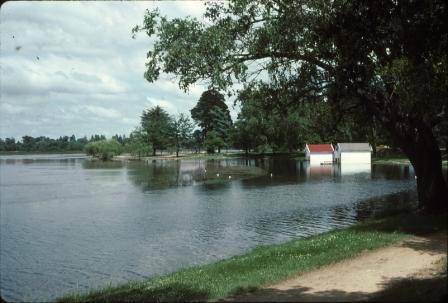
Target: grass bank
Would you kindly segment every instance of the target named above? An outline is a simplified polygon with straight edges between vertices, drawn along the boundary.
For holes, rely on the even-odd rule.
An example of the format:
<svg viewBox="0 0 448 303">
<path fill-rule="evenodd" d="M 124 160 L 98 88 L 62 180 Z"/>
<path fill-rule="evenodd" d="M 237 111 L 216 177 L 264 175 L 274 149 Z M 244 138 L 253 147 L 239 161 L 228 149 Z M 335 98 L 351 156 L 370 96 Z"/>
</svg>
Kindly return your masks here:
<svg viewBox="0 0 448 303">
<path fill-rule="evenodd" d="M 412 234 L 428 233 L 441 230 L 446 230 L 446 214 L 435 216 L 426 216 L 414 214 L 405 214 L 393 217 L 365 221 L 348 228 L 336 230 L 315 236 L 288 242 L 280 245 L 262 246 L 255 249 L 248 253 L 210 264 L 183 269 L 170 274 L 141 281 L 133 281 L 121 286 L 108 287 L 85 294 L 74 294 L 58 299 L 58 302 L 75 302 L 98 301 L 104 302 L 181 301 L 198 301 L 215 300 L 244 291 L 256 289 L 265 285 L 277 282 L 299 274 L 334 262 L 353 257 L 364 251 L 381 247 L 404 239 Z"/>
</svg>

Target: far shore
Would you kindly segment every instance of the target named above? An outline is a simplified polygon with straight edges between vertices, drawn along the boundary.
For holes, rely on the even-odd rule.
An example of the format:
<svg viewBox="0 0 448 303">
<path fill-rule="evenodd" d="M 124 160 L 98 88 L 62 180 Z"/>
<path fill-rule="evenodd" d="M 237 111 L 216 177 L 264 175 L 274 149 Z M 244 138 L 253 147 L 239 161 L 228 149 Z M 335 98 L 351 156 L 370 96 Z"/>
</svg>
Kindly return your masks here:
<svg viewBox="0 0 448 303">
<path fill-rule="evenodd" d="M 290 152 L 268 153 L 261 153 L 251 152 L 247 154 L 245 152 L 236 150 L 232 151 L 227 151 L 220 153 L 209 154 L 205 152 L 191 153 L 180 153 L 178 157 L 174 154 L 159 154 L 155 156 L 134 156 L 128 153 L 124 153 L 113 157 L 112 160 L 117 161 L 144 161 L 146 162 L 156 160 L 220 160 L 240 158 L 257 158 L 262 157 L 285 156 L 295 160 L 306 160 L 304 152 Z M 45 154 L 54 155 L 61 154 L 65 155 L 76 154 L 88 155 L 83 151 L 28 151 L 30 152 L 22 151 L 0 151 L 0 156 L 23 155 L 47 155 Z M 397 155 L 393 157 L 376 157 L 372 156 L 372 164 L 411 165 L 411 161 L 403 155 Z M 442 166 L 448 166 L 447 154 L 444 154 L 442 158 Z"/>
<path fill-rule="evenodd" d="M 246 154 L 240 151 L 228 151 L 228 152 L 209 154 L 204 152 L 196 153 L 184 153 L 177 156 L 174 154 L 165 154 L 153 156 L 144 156 L 140 157 L 127 154 L 118 155 L 113 157 L 113 160 L 124 161 L 141 161 L 164 160 L 219 160 L 241 158 L 257 158 L 262 157 L 283 156 L 287 156 L 294 159 L 299 160 L 305 159 L 302 152 L 286 153 L 253 153 L 253 152 Z"/>
<path fill-rule="evenodd" d="M 42 155 L 51 154 L 49 155 L 58 154 L 81 154 L 86 155 L 86 153 L 85 152 L 81 150 L 82 151 L 0 151 L 0 156 L 13 155 Z"/>
</svg>

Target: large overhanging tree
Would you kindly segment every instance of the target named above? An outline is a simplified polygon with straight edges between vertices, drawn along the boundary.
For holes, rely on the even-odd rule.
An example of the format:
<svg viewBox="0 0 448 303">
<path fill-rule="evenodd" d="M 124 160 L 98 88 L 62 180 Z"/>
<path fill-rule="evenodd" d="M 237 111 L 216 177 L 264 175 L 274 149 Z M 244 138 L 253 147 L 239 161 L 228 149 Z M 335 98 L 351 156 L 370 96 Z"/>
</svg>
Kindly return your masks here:
<svg viewBox="0 0 448 303">
<path fill-rule="evenodd" d="M 186 90 L 191 84 L 204 81 L 216 89 L 229 90 L 235 82 L 249 83 L 260 80 L 270 83 L 283 83 L 297 89 L 297 102 L 312 100 L 319 96 L 326 102 L 330 102 L 343 114 L 370 117 L 390 132 L 390 136 L 409 158 L 416 171 L 418 193 L 420 206 L 432 210 L 446 208 L 447 187 L 442 174 L 440 150 L 433 131 L 441 121 L 448 119 L 447 108 L 448 93 L 447 58 L 448 41 L 447 28 L 448 19 L 445 1 L 400 1 L 390 0 L 378 1 L 312 0 L 304 1 L 262 0 L 257 1 L 233 0 L 224 2 L 212 2 L 207 5 L 204 22 L 191 18 L 169 20 L 159 14 L 157 10 L 146 12 L 142 26 L 134 28 L 134 32 L 144 31 L 150 36 L 155 36 L 155 44 L 148 53 L 145 76 L 148 81 L 155 81 L 161 72 L 173 74 L 178 77 L 180 87 Z"/>
</svg>

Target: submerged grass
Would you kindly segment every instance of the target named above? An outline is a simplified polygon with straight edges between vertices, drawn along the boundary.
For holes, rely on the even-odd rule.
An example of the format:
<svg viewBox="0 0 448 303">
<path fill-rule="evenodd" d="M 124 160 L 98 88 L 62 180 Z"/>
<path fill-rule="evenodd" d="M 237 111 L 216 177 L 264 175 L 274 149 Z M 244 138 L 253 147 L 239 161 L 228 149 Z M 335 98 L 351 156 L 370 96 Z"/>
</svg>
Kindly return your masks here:
<svg viewBox="0 0 448 303">
<path fill-rule="evenodd" d="M 244 157 L 244 153 L 220 153 L 208 154 L 202 153 L 199 153 L 195 154 L 189 154 L 183 155 L 183 159 L 191 159 L 210 160 L 220 160 L 232 158 L 237 158 Z"/>
<path fill-rule="evenodd" d="M 207 154 L 202 153 L 194 154 L 187 154 L 182 157 L 185 159 L 198 159 L 213 160 L 217 160 L 233 158 L 249 158 L 272 157 L 277 157 L 279 156 L 288 157 L 295 160 L 304 160 L 305 157 L 303 152 L 279 153 L 266 153 L 250 152 L 247 154 L 243 152 L 237 152 L 227 153 L 223 153 Z"/>
<path fill-rule="evenodd" d="M 128 160 L 146 160 L 144 161 L 153 160 L 205 160 L 220 160 L 236 158 L 252 158 L 273 157 L 277 157 L 281 156 L 296 160 L 305 160 L 305 156 L 303 152 L 279 153 L 266 153 L 250 152 L 247 154 L 244 152 L 222 152 L 220 153 L 209 154 L 205 153 L 192 153 L 180 154 L 178 158 L 172 154 L 167 155 L 147 156 L 141 158 L 130 156 L 125 156 L 124 159 Z M 114 158 L 117 160 L 123 159 L 123 156 Z"/>
<path fill-rule="evenodd" d="M 60 298 L 57 302 L 90 302 L 95 301 L 108 302 L 175 301 L 198 301 L 215 300 L 241 292 L 254 290 L 264 285 L 274 283 L 340 260 L 353 257 L 366 250 L 370 250 L 396 242 L 416 233 L 428 233 L 440 230 L 446 230 L 446 214 L 435 216 L 427 216 L 412 214 L 407 214 L 393 217 L 366 221 L 344 229 L 336 230 L 315 236 L 291 241 L 280 245 L 261 246 L 248 253 L 210 264 L 188 268 L 163 276 L 153 278 L 143 281 L 134 281 L 124 285 L 105 288 L 85 294 L 75 294 Z"/>
</svg>

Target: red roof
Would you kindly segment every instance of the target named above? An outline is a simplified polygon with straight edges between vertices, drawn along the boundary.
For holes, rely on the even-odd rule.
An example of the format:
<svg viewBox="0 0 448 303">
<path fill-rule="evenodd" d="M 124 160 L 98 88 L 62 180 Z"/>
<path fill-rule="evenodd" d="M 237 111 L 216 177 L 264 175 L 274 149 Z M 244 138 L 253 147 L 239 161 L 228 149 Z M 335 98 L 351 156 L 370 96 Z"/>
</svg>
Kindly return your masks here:
<svg viewBox="0 0 448 303">
<path fill-rule="evenodd" d="M 332 153 L 334 150 L 331 144 L 307 144 L 308 148 L 311 153 Z"/>
</svg>

